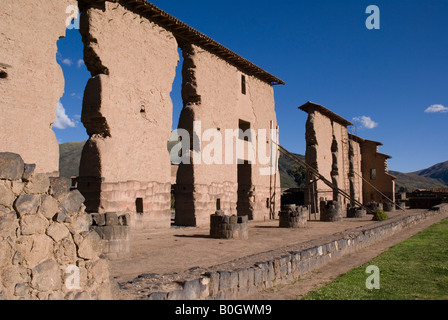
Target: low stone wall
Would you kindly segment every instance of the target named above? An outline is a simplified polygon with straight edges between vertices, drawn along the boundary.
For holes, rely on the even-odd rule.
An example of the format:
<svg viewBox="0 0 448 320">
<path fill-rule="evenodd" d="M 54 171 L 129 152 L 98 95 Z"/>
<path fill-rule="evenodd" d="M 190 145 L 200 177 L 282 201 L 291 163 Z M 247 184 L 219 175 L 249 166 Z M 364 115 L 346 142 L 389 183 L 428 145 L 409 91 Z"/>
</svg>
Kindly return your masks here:
<svg viewBox="0 0 448 320">
<path fill-rule="evenodd" d="M 217 239 L 221 239 L 246 240 L 249 238 L 248 233 L 248 216 L 244 216 L 240 217 L 236 216 L 226 216 L 223 211 L 218 211 L 210 217 L 210 232 L 211 238 Z"/>
<path fill-rule="evenodd" d="M 129 214 L 119 216 L 115 213 L 108 213 L 104 214 L 92 214 L 93 222 L 92 229 L 96 231 L 100 236 L 102 240 L 103 250 L 103 254 L 110 259 L 117 259 L 125 257 L 130 253 L 130 229 L 129 224 L 130 218 Z"/>
<path fill-rule="evenodd" d="M 104 300 L 112 298 L 108 262 L 100 257 L 102 253 L 101 240 L 97 233 L 91 229 L 92 217 L 85 213 L 84 198 L 77 190 L 70 191 L 71 180 L 63 178 L 50 178 L 45 174 L 34 173 L 35 165 L 26 165 L 18 154 L 0 153 L 0 300 Z"/>
<path fill-rule="evenodd" d="M 297 206 L 293 205 L 287 205 L 282 207 L 282 210 L 279 214 L 279 228 L 306 228 L 308 223 L 309 211 L 308 207 Z"/>
<path fill-rule="evenodd" d="M 387 238 L 430 217 L 443 213 L 448 213 L 448 205 L 442 205 L 424 213 L 402 216 L 372 225 L 334 235 L 331 240 L 317 244 L 313 241 L 311 246 L 297 251 L 291 250 L 286 254 L 271 260 L 256 263 L 247 267 L 224 271 L 212 270 L 203 272 L 199 275 L 184 275 L 184 281 L 179 279 L 171 286 L 173 290 L 153 292 L 141 297 L 144 300 L 223 300 L 238 299 L 281 284 L 286 284 L 315 269 L 348 254 L 353 253 L 376 242 Z M 152 283 L 156 282 L 158 275 L 150 275 Z M 171 287 L 165 283 L 164 287 Z M 144 277 L 136 280 L 141 281 Z M 159 279 L 165 279 L 165 276 Z"/>
</svg>

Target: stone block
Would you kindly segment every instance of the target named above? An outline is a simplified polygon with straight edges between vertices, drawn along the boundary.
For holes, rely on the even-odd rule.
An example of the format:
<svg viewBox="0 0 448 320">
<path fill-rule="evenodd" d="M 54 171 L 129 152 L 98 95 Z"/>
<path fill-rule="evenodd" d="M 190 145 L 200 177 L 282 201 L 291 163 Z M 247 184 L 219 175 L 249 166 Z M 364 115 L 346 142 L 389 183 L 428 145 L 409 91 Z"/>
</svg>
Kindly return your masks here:
<svg viewBox="0 0 448 320">
<path fill-rule="evenodd" d="M 12 192 L 17 196 L 23 193 L 25 185 L 26 184 L 21 181 L 12 181 Z"/>
<path fill-rule="evenodd" d="M 14 206 L 16 210 L 21 216 L 27 214 L 35 214 L 37 211 L 39 204 L 40 197 L 35 195 L 31 195 L 25 194 L 18 197 L 18 198 L 15 202 Z"/>
<path fill-rule="evenodd" d="M 19 226 L 17 218 L 17 214 L 13 211 L 5 210 L 5 212 L 0 212 L 0 238 L 4 238 L 5 239 L 9 237 L 15 237 L 16 233 L 16 231 Z"/>
<path fill-rule="evenodd" d="M 8 187 L 7 187 L 6 183 L 0 180 L 0 205 L 3 206 L 10 208 L 12 208 L 13 204 L 14 201 L 16 197 L 12 190 Z"/>
<path fill-rule="evenodd" d="M 58 199 L 67 195 L 70 191 L 72 183 L 71 179 L 63 177 L 54 177 L 50 178 L 50 193 L 54 198 Z"/>
<path fill-rule="evenodd" d="M 0 268 L 1 268 L 10 264 L 12 260 L 13 256 L 13 252 L 11 247 L 8 242 L 4 241 L 1 241 L 0 244 Z"/>
<path fill-rule="evenodd" d="M 66 214 L 62 212 L 58 212 L 53 218 L 53 219 L 55 222 L 64 223 L 67 219 L 68 218 Z"/>
<path fill-rule="evenodd" d="M 99 235 L 93 230 L 87 234 L 79 245 L 78 252 L 79 257 L 90 260 L 95 260 L 102 252 L 102 244 Z"/>
<path fill-rule="evenodd" d="M 43 292 L 48 291 L 55 291 L 61 289 L 62 285 L 62 280 L 60 268 L 59 264 L 55 261 L 50 259 L 43 262 L 32 269 L 32 278 L 31 285 L 33 288 Z"/>
<path fill-rule="evenodd" d="M 30 268 L 34 268 L 38 264 L 42 262 L 50 257 L 53 251 L 53 240 L 45 235 L 37 234 L 39 235 L 27 236 L 23 236 L 18 239 L 16 243 L 16 249 L 17 251 L 23 259 L 22 265 Z"/>
<path fill-rule="evenodd" d="M 74 232 L 79 233 L 88 232 L 90 229 L 92 225 L 92 216 L 89 214 L 84 213 L 73 217 L 72 222 L 71 220 L 70 226 Z"/>
<path fill-rule="evenodd" d="M 230 288 L 238 288 L 239 282 L 239 273 L 238 271 L 234 271 L 230 273 Z"/>
<path fill-rule="evenodd" d="M 230 277 L 231 273 L 230 272 L 226 272 L 222 271 L 218 273 L 220 274 L 219 281 L 219 291 L 223 291 L 223 290 L 231 288 Z"/>
<path fill-rule="evenodd" d="M 82 195 L 78 190 L 73 190 L 75 191 L 72 191 L 67 195 L 61 199 L 60 208 L 63 213 L 67 214 L 71 214 L 78 213 L 80 210 L 85 200 L 85 199 Z"/>
<path fill-rule="evenodd" d="M 210 279 L 209 287 L 210 292 L 210 296 L 214 297 L 215 296 L 217 295 L 219 291 L 220 281 L 220 273 L 216 272 L 212 272 L 214 273 L 207 273 L 204 275 Z"/>
<path fill-rule="evenodd" d="M 248 288 L 249 284 L 249 273 L 248 269 L 244 268 L 237 271 L 238 273 L 238 287 L 241 288 Z"/>
<path fill-rule="evenodd" d="M 94 227 L 95 226 L 105 226 L 106 224 L 106 218 L 105 214 L 101 214 L 95 213 L 96 214 L 92 214 L 92 219 Z"/>
<path fill-rule="evenodd" d="M 32 176 L 36 168 L 36 164 L 25 164 L 24 167 L 24 171 L 22 176 L 22 180 L 26 182 L 28 182 Z"/>
<path fill-rule="evenodd" d="M 50 187 L 50 180 L 47 174 L 41 173 L 37 173 L 39 174 L 34 174 L 31 178 L 26 184 L 24 190 L 26 193 L 31 194 L 42 194 L 47 193 Z"/>
<path fill-rule="evenodd" d="M 187 300 L 198 300 L 200 297 L 203 287 L 201 282 L 200 279 L 195 279 L 193 280 L 184 282 L 183 287 L 184 294 L 184 298 Z"/>
<path fill-rule="evenodd" d="M 118 216 L 117 213 L 106 213 L 105 216 L 105 225 L 108 226 L 118 226 L 119 224 Z"/>
<path fill-rule="evenodd" d="M 48 220 L 44 217 L 40 215 L 24 215 L 20 220 L 21 233 L 26 236 L 29 235 L 40 234 L 44 234 L 49 224 Z"/>
<path fill-rule="evenodd" d="M 161 292 L 158 292 L 150 294 L 147 300 L 154 301 L 161 301 L 168 300 L 168 293 L 164 292 L 166 293 Z"/>
<path fill-rule="evenodd" d="M 2 152 L 0 155 L 0 179 L 13 181 L 16 180 L 21 180 L 24 170 L 25 165 L 23 160 L 20 155 L 6 152 Z"/>
<path fill-rule="evenodd" d="M 54 254 L 57 261 L 59 263 L 62 265 L 68 265 L 73 264 L 76 262 L 77 258 L 77 251 L 76 246 L 72 238 L 68 236 L 68 237 L 63 238 L 60 242 L 56 243 L 54 249 Z"/>
<path fill-rule="evenodd" d="M 51 237 L 55 242 L 59 242 L 70 235 L 70 233 L 68 229 L 64 224 L 55 222 L 56 223 L 53 223 L 48 227 L 46 231 L 47 235 Z"/>
</svg>

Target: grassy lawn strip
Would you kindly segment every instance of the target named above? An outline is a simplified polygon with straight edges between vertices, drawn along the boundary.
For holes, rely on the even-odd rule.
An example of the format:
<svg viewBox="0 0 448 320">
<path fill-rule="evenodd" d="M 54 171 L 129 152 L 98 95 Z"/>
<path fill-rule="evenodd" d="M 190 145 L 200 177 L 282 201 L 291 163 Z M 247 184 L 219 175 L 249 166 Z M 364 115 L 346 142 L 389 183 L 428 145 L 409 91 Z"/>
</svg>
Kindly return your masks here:
<svg viewBox="0 0 448 320">
<path fill-rule="evenodd" d="M 399 244 L 363 266 L 347 273 L 328 285 L 303 297 L 304 300 L 448 300 L 448 220 L 444 220 L 417 235 L 405 242 Z M 371 275 L 366 273 L 366 268 L 371 265 L 379 266 L 380 272 L 380 290 L 366 290 L 366 280 Z"/>
</svg>

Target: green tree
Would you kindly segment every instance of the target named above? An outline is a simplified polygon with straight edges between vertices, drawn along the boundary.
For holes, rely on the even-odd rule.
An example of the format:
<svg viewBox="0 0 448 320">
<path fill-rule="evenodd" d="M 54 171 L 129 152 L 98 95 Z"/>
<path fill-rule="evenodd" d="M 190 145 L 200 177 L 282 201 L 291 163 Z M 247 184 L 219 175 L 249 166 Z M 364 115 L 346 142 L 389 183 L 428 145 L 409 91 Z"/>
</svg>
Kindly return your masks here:
<svg viewBox="0 0 448 320">
<path fill-rule="evenodd" d="M 294 169 L 289 172 L 294 178 L 297 184 L 300 188 L 303 188 L 305 185 L 306 177 L 307 173 L 305 168 L 301 166 L 297 165 L 295 165 Z"/>
</svg>

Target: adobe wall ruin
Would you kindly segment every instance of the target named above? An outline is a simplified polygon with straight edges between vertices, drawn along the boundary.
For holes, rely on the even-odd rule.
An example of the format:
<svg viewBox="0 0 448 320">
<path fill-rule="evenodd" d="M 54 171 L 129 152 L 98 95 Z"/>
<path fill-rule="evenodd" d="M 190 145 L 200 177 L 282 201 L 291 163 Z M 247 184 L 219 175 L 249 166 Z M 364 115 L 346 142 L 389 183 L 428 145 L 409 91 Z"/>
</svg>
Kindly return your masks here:
<svg viewBox="0 0 448 320">
<path fill-rule="evenodd" d="M 29 1 L 25 4 L 21 1 L 2 1 L 0 13 L 0 96 L 2 100 L 0 112 L 0 151 L 19 153 L 27 163 L 36 163 L 38 172 L 57 174 L 59 170 L 59 148 L 57 140 L 51 126 L 56 120 L 56 106 L 64 91 L 64 77 L 61 68 L 56 60 L 57 42 L 60 38 L 65 36 L 67 15 L 66 8 L 70 5 L 76 5 L 76 0 L 38 0 Z"/>
<path fill-rule="evenodd" d="M 172 126 L 172 102 L 170 96 L 179 58 L 178 47 L 182 47 L 186 56 L 184 68 L 184 112 L 179 124 L 200 119 L 203 128 L 239 129 L 239 120 L 247 122 L 253 130 L 277 128 L 272 84 L 285 83 L 238 55 L 144 0 L 90 0 L 68 1 L 36 1 L 26 6 L 10 1 L 2 10 L 2 44 L 7 43 L 0 59 L 0 89 L 5 102 L 2 106 L 2 121 L 7 118 L 7 124 L 2 124 L 1 151 L 13 151 L 22 154 L 27 162 L 37 163 L 38 170 L 58 175 L 58 144 L 50 126 L 56 116 L 56 105 L 63 92 L 64 79 L 60 66 L 56 63 L 57 40 L 64 35 L 68 16 L 66 9 L 70 5 L 79 5 L 81 12 L 81 32 L 84 44 L 84 61 L 92 76 L 86 87 L 83 102 L 82 121 L 90 137 L 83 150 L 77 186 L 86 200 L 87 212 L 104 214 L 110 212 L 131 214 L 130 227 L 135 228 L 169 228 L 171 223 L 171 165 L 167 146 Z M 191 170 L 179 169 L 179 217 L 194 216 L 194 225 L 208 224 L 210 214 L 216 210 L 218 201 L 232 215 L 242 210 L 256 220 L 269 219 L 274 204 L 280 206 L 280 176 L 258 175 L 258 165 L 240 167 L 240 173 L 245 176 L 246 183 L 238 183 L 238 164 L 230 165 L 193 166 Z M 202 99 L 190 116 L 186 116 L 192 105 L 198 97 Z M 247 90 L 246 94 L 241 93 L 241 83 L 244 74 Z M 185 89 L 194 83 L 193 97 Z M 40 46 L 31 46 L 37 38 Z"/>
<path fill-rule="evenodd" d="M 361 159 L 359 143 L 354 142 L 350 142 L 347 128 L 351 123 L 322 106 L 310 102 L 299 108 L 309 114 L 306 126 L 306 139 L 307 147 L 305 161 L 315 169 L 329 181 L 338 188 L 351 195 L 352 199 L 362 202 L 362 183 L 359 178 L 361 174 Z M 319 212 L 320 201 L 339 201 L 345 210 L 347 204 L 354 201 L 348 200 L 340 195 L 338 191 L 330 187 L 321 180 L 309 175 L 307 179 L 307 189 L 305 192 L 305 200 L 307 204 L 311 205 L 312 212 Z"/>
<path fill-rule="evenodd" d="M 390 204 L 389 199 L 395 202 L 395 177 L 394 177 L 388 173 L 388 169 L 387 160 L 391 158 L 390 156 L 380 153 L 379 152 L 378 146 L 382 145 L 380 142 L 372 141 L 356 137 L 360 142 L 363 162 L 362 167 L 363 176 L 369 183 L 364 183 L 363 190 L 363 195 L 366 202 L 373 202 Z M 376 170 L 374 176 L 372 176 L 372 169 Z M 381 195 L 378 191 L 382 193 Z"/>
<path fill-rule="evenodd" d="M 222 59 L 198 46 L 190 44 L 182 44 L 184 58 L 182 95 L 184 100 L 184 107 L 179 122 L 179 128 L 187 130 L 192 138 L 193 134 L 202 136 L 205 130 L 214 129 L 225 138 L 225 130 L 239 130 L 241 120 L 256 133 L 261 129 L 266 129 L 268 140 L 271 126 L 277 128 L 273 88 L 272 85 L 246 73 Z M 277 204 L 277 209 L 280 210 L 280 175 L 260 175 L 260 168 L 267 167 L 259 163 L 240 165 L 236 162 L 237 153 L 236 149 L 238 134 L 232 141 L 234 147 L 228 148 L 228 141 L 223 138 L 223 149 L 233 153 L 231 164 L 226 164 L 228 155 L 223 153 L 216 162 L 223 164 L 192 163 L 179 165 L 176 189 L 176 224 L 190 226 L 204 226 L 209 224 L 210 213 L 221 209 L 230 215 L 248 215 L 251 220 L 270 220 L 270 211 L 269 200 L 277 189 L 277 197 L 272 198 Z M 193 121 L 201 121 L 201 131 L 193 132 Z M 251 143 L 258 147 L 259 135 L 251 137 Z M 247 151 L 249 142 L 245 140 L 245 156 L 243 160 L 249 160 Z M 266 141 L 267 156 L 270 155 L 270 142 Z M 203 143 L 200 150 L 204 153 L 207 143 Z"/>
<path fill-rule="evenodd" d="M 132 214 L 131 227 L 139 228 L 154 227 L 170 228 L 171 168 L 167 145 L 171 133 L 172 117 L 172 103 L 170 95 L 178 61 L 177 43 L 172 33 L 118 3 L 106 1 L 98 7 L 93 6 L 85 9 L 81 19 L 81 30 L 85 47 L 85 62 L 92 75 L 87 85 L 83 106 L 82 120 L 90 137 L 83 151 L 80 169 L 79 187 L 87 200 L 86 204 L 89 212 L 128 212 Z M 140 201 L 140 208 L 136 208 L 136 201 Z"/>
</svg>

